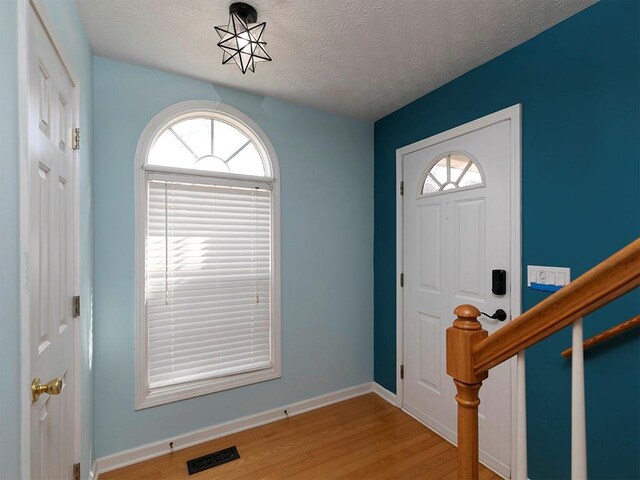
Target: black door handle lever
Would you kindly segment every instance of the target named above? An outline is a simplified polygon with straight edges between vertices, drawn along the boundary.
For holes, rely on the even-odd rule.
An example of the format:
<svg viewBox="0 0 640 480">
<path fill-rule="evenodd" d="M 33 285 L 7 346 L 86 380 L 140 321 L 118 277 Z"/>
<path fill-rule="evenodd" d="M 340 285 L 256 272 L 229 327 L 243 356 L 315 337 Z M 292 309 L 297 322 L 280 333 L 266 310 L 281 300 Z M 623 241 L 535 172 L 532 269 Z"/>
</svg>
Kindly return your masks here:
<svg viewBox="0 0 640 480">
<path fill-rule="evenodd" d="M 505 311 L 501 309 L 497 309 L 493 315 L 490 315 L 486 313 L 482 312 L 480 313 L 488 318 L 495 319 L 501 322 L 506 320 L 507 316 L 506 312 Z"/>
</svg>

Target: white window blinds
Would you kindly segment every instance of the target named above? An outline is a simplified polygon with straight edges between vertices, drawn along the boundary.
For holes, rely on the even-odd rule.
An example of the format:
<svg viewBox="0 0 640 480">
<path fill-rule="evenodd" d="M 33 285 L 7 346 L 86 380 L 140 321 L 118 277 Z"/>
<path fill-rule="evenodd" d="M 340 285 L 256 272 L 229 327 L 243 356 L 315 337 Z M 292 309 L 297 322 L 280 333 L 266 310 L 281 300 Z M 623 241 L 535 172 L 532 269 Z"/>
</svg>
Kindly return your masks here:
<svg viewBox="0 0 640 480">
<path fill-rule="evenodd" d="M 148 350 L 148 385 L 150 389 L 264 369 L 272 367 L 271 336 L 271 190 L 264 188 L 244 188 L 163 180 L 158 174 L 148 179 L 148 224 L 146 242 L 146 303 Z"/>
</svg>

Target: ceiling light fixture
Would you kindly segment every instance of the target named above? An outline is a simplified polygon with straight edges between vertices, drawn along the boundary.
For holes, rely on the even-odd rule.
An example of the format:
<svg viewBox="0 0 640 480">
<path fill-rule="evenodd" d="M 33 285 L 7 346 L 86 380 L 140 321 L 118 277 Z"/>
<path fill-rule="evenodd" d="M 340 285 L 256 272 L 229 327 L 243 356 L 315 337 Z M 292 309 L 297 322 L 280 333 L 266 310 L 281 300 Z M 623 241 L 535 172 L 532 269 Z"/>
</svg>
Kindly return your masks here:
<svg viewBox="0 0 640 480">
<path fill-rule="evenodd" d="M 249 70 L 255 73 L 255 63 L 272 60 L 265 50 L 266 43 L 263 39 L 264 30 L 266 26 L 265 22 L 257 24 L 257 12 L 255 8 L 247 4 L 238 2 L 230 5 L 229 10 L 230 15 L 228 25 L 214 27 L 221 39 L 217 44 L 223 51 L 223 65 L 234 61 L 244 75 Z"/>
</svg>

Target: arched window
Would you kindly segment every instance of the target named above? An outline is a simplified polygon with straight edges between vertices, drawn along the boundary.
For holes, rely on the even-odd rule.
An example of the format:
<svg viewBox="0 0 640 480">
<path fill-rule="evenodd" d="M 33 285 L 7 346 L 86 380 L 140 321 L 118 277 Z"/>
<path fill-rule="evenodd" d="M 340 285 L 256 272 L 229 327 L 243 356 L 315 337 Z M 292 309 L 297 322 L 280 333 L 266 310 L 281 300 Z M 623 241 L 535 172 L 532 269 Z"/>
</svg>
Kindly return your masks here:
<svg viewBox="0 0 640 480">
<path fill-rule="evenodd" d="M 137 150 L 137 244 L 138 324 L 136 409 L 143 408 L 280 377 L 279 327 L 278 202 L 277 163 L 274 151 L 267 137 L 253 121 L 237 110 L 215 102 L 184 102 L 169 108 L 153 119 L 142 134 Z"/>
<path fill-rule="evenodd" d="M 474 160 L 464 153 L 456 152 L 452 152 L 437 158 L 432 164 L 426 175 L 422 184 L 421 195 L 427 195 L 452 190 L 485 185 L 482 173 Z"/>
<path fill-rule="evenodd" d="M 204 115 L 178 120 L 165 128 L 153 143 L 147 161 L 147 165 L 192 169 L 213 172 L 260 176 L 270 176 L 270 163 L 268 158 L 263 158 L 252 140 L 242 130 L 222 119 L 209 115 Z"/>
</svg>

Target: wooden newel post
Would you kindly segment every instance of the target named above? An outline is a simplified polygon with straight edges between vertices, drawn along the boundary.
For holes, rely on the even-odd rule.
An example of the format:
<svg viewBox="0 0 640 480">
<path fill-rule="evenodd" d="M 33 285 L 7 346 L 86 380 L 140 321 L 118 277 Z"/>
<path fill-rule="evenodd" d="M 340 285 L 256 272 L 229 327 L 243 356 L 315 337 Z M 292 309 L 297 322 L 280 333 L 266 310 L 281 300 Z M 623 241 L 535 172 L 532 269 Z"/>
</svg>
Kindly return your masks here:
<svg viewBox="0 0 640 480">
<path fill-rule="evenodd" d="M 488 376 L 488 372 L 475 373 L 473 364 L 472 351 L 473 347 L 488 336 L 488 332 L 483 329 L 478 319 L 480 312 L 477 308 L 471 305 L 460 305 L 453 311 L 458 318 L 453 322 L 453 326 L 448 328 L 446 333 L 447 347 L 447 373 L 453 378 L 457 390 L 456 401 L 458 405 L 458 444 L 457 475 L 460 480 L 477 480 L 479 472 L 478 415 L 479 393 L 482 383 Z"/>
</svg>

